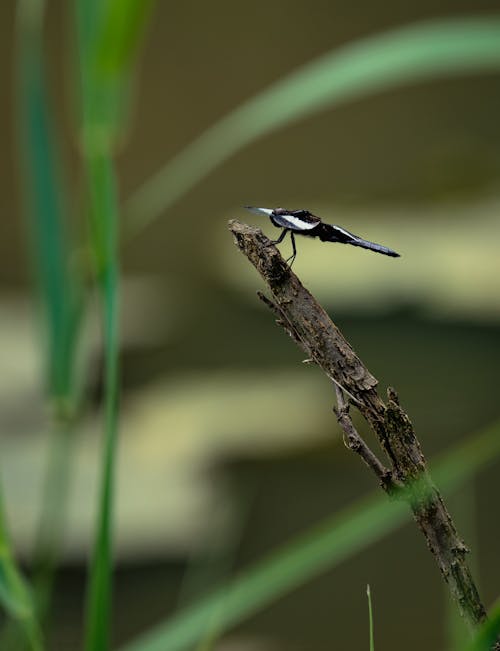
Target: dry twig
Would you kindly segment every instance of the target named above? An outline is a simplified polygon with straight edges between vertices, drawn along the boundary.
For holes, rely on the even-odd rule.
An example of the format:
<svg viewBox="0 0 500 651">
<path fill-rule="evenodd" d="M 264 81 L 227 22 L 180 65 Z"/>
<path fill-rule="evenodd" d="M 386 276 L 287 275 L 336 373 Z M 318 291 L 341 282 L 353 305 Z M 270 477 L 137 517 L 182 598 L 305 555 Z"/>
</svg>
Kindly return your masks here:
<svg viewBox="0 0 500 651">
<path fill-rule="evenodd" d="M 343 431 L 347 447 L 357 453 L 376 476 L 382 488 L 387 492 L 408 501 L 417 524 L 423 534 L 462 617 L 472 630 L 486 619 L 486 612 L 480 598 L 465 557 L 468 549 L 460 538 L 438 490 L 432 482 L 411 421 L 401 406 L 394 389 L 389 389 L 386 404 L 377 393 L 377 379 L 371 374 L 324 310 L 287 265 L 277 249 L 261 231 L 234 220 L 229 225 L 236 244 L 258 271 L 271 291 L 272 299 L 259 292 L 259 296 L 278 318 L 278 323 L 325 373 L 335 386 L 337 398 L 336 416 Z M 356 430 L 349 415 L 349 403 L 359 410 L 374 432 L 387 458 L 388 468 L 382 463 Z"/>
</svg>

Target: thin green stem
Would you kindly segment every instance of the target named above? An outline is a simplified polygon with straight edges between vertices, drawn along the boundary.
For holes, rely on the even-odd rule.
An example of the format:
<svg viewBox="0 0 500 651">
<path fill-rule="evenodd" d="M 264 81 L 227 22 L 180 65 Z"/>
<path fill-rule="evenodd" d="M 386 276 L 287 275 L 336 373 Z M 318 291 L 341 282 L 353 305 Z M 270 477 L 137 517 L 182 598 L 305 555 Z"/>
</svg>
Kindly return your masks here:
<svg viewBox="0 0 500 651">
<path fill-rule="evenodd" d="M 369 623 L 369 645 L 370 651 L 375 651 L 374 641 L 374 637 L 373 614 L 372 608 L 371 593 L 370 586 L 368 583 L 366 592 L 367 594 L 368 603 Z"/>
<path fill-rule="evenodd" d="M 98 279 L 103 314 L 105 422 L 104 444 L 102 458 L 101 482 L 96 536 L 90 572 L 87 603 L 86 646 L 87 651 L 104 651 L 109 648 L 109 627 L 111 607 L 112 546 L 114 482 L 118 423 L 119 336 L 118 331 L 118 282 L 119 278 L 117 242 L 117 207 L 114 174 L 110 159 L 106 155 L 94 154 L 87 159 L 94 250 L 98 261 Z"/>
<path fill-rule="evenodd" d="M 109 648 L 111 603 L 113 503 L 118 421 L 119 341 L 118 311 L 119 293 L 118 216 L 115 176 L 112 157 L 123 120 L 130 70 L 136 47 L 144 28 L 152 3 L 139 0 L 114 1 L 103 3 L 98 0 L 76 0 L 77 28 L 79 44 L 82 119 L 80 137 L 88 189 L 88 201 L 92 246 L 102 309 L 104 356 L 104 378 L 105 428 L 96 537 L 89 577 L 86 631 L 86 651 L 105 651 Z"/>
</svg>

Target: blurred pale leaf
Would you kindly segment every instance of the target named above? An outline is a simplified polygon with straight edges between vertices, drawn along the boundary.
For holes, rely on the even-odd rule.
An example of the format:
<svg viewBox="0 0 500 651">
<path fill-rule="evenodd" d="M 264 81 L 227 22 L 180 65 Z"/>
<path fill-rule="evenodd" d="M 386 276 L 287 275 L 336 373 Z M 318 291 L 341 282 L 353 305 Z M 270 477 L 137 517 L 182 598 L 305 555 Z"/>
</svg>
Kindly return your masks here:
<svg viewBox="0 0 500 651">
<path fill-rule="evenodd" d="M 318 401 L 333 400 L 333 393 L 315 370 L 299 368 L 294 372 L 269 371 L 265 374 L 246 372 L 218 372 L 179 376 L 175 381 L 158 383 L 139 392 L 124 405 L 119 457 L 117 511 L 117 551 L 122 556 L 164 552 L 167 548 L 181 553 L 206 543 L 218 520 L 220 530 L 229 517 L 227 496 L 223 497 L 224 487 L 216 484 L 210 470 L 221 459 L 257 454 L 274 454 L 281 450 L 306 448 L 324 436 L 325 420 L 330 421 L 333 434 L 338 429 L 328 410 L 318 409 Z M 9 513 L 15 514 L 12 534 L 18 549 L 25 553 L 29 550 L 38 507 L 42 460 L 47 452 L 45 439 L 24 435 L 3 440 L 2 450 L 5 466 L 5 483 Z M 79 439 L 69 506 L 69 521 L 65 554 L 72 556 L 85 555 L 92 526 L 100 449 L 96 423 L 92 420 L 85 428 L 85 436 Z M 286 409 L 277 411 L 276 404 L 286 404 Z"/>
</svg>

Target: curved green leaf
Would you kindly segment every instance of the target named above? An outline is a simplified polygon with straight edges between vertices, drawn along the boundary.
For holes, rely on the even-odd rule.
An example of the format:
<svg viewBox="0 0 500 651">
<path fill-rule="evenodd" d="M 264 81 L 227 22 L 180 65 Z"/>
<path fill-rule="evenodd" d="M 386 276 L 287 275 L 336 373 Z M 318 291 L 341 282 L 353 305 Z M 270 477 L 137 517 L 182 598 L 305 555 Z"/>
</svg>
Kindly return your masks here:
<svg viewBox="0 0 500 651">
<path fill-rule="evenodd" d="M 157 626 L 137 640 L 124 647 L 121 651 L 179 651 L 193 646 L 207 632 L 216 617 L 218 629 L 221 633 L 275 601 L 280 597 L 321 573 L 334 567 L 394 530 L 412 516 L 410 510 L 405 503 L 388 500 L 387 496 L 379 491 L 360 501 L 325 521 L 269 557 L 254 566 L 209 596 Z M 433 475 L 441 489 L 450 491 L 462 484 L 500 455 L 500 422 L 484 431 L 474 435 L 448 452 L 441 462 L 436 464 Z"/>
<path fill-rule="evenodd" d="M 250 99 L 217 122 L 183 150 L 142 186 L 125 205 L 129 229 L 132 234 L 146 226 L 212 170 L 250 142 L 311 113 L 391 87 L 444 76 L 500 70 L 500 17 L 491 16 L 482 18 L 473 17 L 457 20 L 439 20 L 402 28 L 383 34 L 361 40 L 332 51 L 279 80 L 269 88 Z"/>
</svg>

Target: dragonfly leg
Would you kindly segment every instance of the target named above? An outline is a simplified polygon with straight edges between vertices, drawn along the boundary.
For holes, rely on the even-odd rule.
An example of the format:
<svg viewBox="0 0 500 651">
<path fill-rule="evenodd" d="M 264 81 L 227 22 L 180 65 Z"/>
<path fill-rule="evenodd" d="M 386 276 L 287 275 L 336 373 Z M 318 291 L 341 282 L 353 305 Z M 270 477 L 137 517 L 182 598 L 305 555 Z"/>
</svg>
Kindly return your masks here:
<svg viewBox="0 0 500 651">
<path fill-rule="evenodd" d="M 283 230 L 278 239 L 270 241 L 270 245 L 273 245 L 281 243 L 285 237 L 288 231 L 287 229 L 283 229 Z"/>
<path fill-rule="evenodd" d="M 291 231 L 292 250 L 293 250 L 292 256 L 288 257 L 286 261 L 287 262 L 291 261 L 289 265 L 290 267 L 292 266 L 297 254 L 295 242 L 294 233 Z"/>
</svg>

